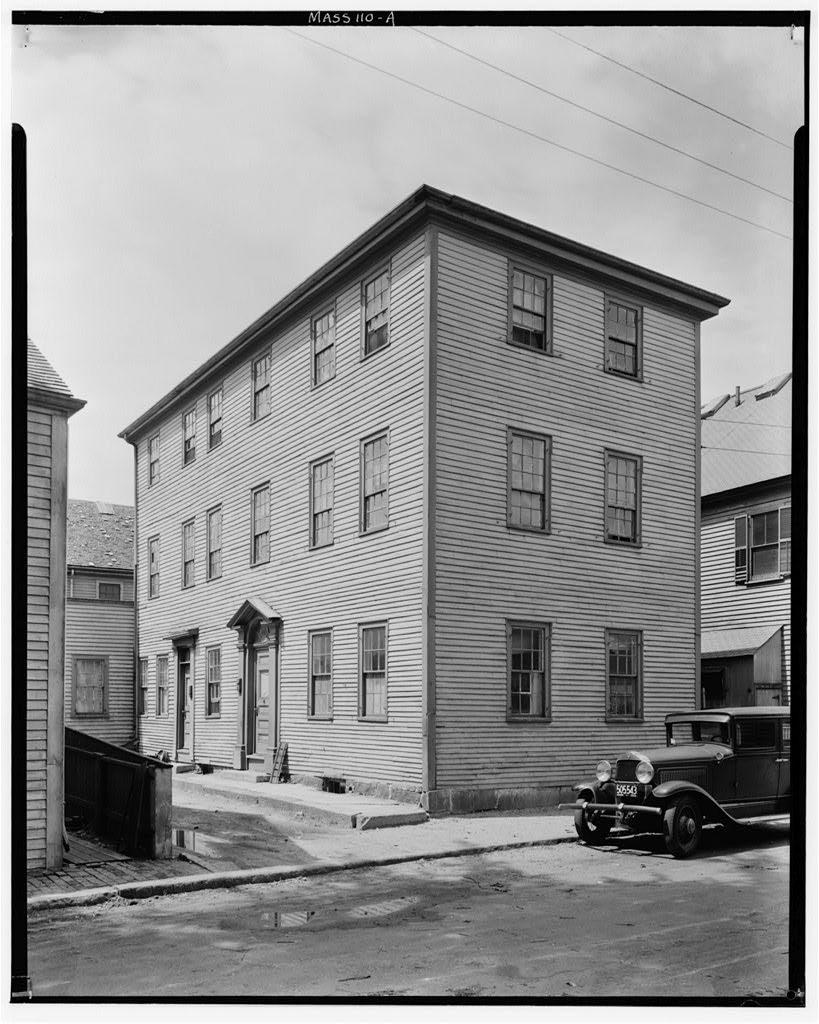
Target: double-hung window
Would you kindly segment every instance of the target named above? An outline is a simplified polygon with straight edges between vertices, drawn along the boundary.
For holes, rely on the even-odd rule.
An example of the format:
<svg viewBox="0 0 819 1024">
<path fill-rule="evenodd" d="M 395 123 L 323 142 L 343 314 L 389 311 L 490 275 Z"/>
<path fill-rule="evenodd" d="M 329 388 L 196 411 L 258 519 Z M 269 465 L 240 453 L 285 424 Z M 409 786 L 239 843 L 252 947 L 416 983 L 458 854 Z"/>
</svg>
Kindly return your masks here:
<svg viewBox="0 0 819 1024">
<path fill-rule="evenodd" d="M 507 524 L 511 528 L 546 532 L 550 531 L 550 511 L 549 486 L 551 455 L 551 440 L 549 436 L 510 429 L 507 431 L 508 475 Z"/>
<path fill-rule="evenodd" d="M 73 666 L 73 676 L 74 692 L 73 711 L 75 716 L 92 717 L 105 717 L 107 710 L 108 667 L 108 656 L 87 657 L 75 656 Z"/>
<path fill-rule="evenodd" d="M 549 649 L 550 629 L 548 624 L 521 622 L 507 622 L 507 659 L 508 665 L 507 698 L 507 718 L 517 720 L 550 719 Z"/>
<path fill-rule="evenodd" d="M 605 317 L 605 371 L 639 379 L 642 374 L 642 309 L 638 306 L 630 305 L 607 298 Z"/>
<path fill-rule="evenodd" d="M 149 470 L 149 485 L 156 483 L 159 479 L 159 434 L 149 439 L 148 446 Z"/>
<path fill-rule="evenodd" d="M 208 398 L 209 436 L 208 444 L 210 449 L 217 447 L 222 442 L 222 419 L 223 397 L 223 387 L 221 386 L 210 394 Z"/>
<path fill-rule="evenodd" d="M 330 718 L 332 714 L 332 632 L 328 630 L 309 633 L 309 656 L 310 666 L 308 715 L 314 718 Z"/>
<path fill-rule="evenodd" d="M 209 511 L 207 518 L 207 579 L 214 579 L 220 577 L 222 572 L 222 508 L 220 506 Z"/>
<path fill-rule="evenodd" d="M 361 674 L 360 679 L 360 716 L 365 719 L 386 720 L 387 716 L 387 649 L 388 637 L 387 624 L 383 623 L 360 627 Z"/>
<path fill-rule="evenodd" d="M 160 570 L 159 536 L 148 539 L 148 546 L 149 584 L 148 594 L 149 598 L 155 598 L 159 596 Z"/>
<path fill-rule="evenodd" d="M 333 539 L 333 457 L 329 456 L 311 464 L 310 476 L 311 488 L 310 547 L 316 547 L 331 544 Z"/>
<path fill-rule="evenodd" d="M 252 532 L 251 561 L 253 565 L 269 561 L 270 502 L 270 485 L 264 485 L 252 491 Z"/>
<path fill-rule="evenodd" d="M 791 506 L 783 506 L 748 515 L 735 517 L 734 565 L 734 577 L 736 583 L 777 580 L 791 573 Z"/>
<path fill-rule="evenodd" d="M 642 462 L 640 457 L 612 451 L 605 451 L 605 537 L 608 542 L 637 545 L 641 542 L 641 488 Z"/>
<path fill-rule="evenodd" d="M 545 353 L 551 353 L 551 309 L 551 277 L 539 275 L 510 265 L 509 296 L 509 343 Z"/>
<path fill-rule="evenodd" d="M 138 664 L 138 715 L 142 716 L 146 715 L 148 684 L 148 661 L 144 658 L 140 658 Z"/>
<path fill-rule="evenodd" d="M 183 434 L 184 438 L 183 447 L 183 463 L 186 465 L 195 461 L 196 453 L 196 409 L 192 408 L 185 413 L 183 419 Z"/>
<path fill-rule="evenodd" d="M 390 283 L 390 272 L 387 268 L 363 284 L 364 320 L 364 357 L 389 345 Z"/>
<path fill-rule="evenodd" d="M 633 630 L 607 629 L 605 633 L 606 653 L 606 718 L 611 719 L 640 719 L 642 715 L 642 632 Z"/>
<path fill-rule="evenodd" d="M 252 414 L 253 421 L 259 419 L 269 414 L 270 410 L 270 389 L 271 357 L 269 351 L 254 361 L 252 365 L 253 401 Z"/>
<path fill-rule="evenodd" d="M 317 386 L 335 377 L 335 309 L 330 309 L 323 314 L 312 319 L 311 327 L 313 354 L 313 385 Z"/>
<path fill-rule="evenodd" d="M 222 671 L 221 654 L 221 647 L 207 648 L 207 692 L 206 717 L 220 716 L 221 700 L 221 675 Z"/>
<path fill-rule="evenodd" d="M 364 533 L 376 531 L 388 527 L 388 498 L 389 464 L 388 434 L 385 432 L 362 443 L 362 484 L 361 529 Z"/>
<path fill-rule="evenodd" d="M 156 663 L 156 717 L 166 717 L 168 713 L 169 702 L 168 701 L 168 659 L 167 655 L 157 656 Z"/>
<path fill-rule="evenodd" d="M 183 588 L 193 587 L 195 582 L 195 520 L 189 520 L 182 525 L 182 584 Z"/>
</svg>

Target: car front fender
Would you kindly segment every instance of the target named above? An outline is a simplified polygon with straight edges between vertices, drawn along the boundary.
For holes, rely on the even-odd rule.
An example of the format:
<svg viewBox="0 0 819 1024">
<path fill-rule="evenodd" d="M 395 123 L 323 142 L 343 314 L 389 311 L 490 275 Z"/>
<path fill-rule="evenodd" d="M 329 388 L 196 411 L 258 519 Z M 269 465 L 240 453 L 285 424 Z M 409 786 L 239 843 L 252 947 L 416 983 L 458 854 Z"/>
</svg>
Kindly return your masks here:
<svg viewBox="0 0 819 1024">
<path fill-rule="evenodd" d="M 712 821 L 719 821 L 725 824 L 735 823 L 735 819 L 703 788 L 693 783 L 682 780 L 671 780 L 652 789 L 652 801 L 665 805 L 669 804 L 674 798 L 683 795 L 695 796 L 699 802 L 705 817 Z"/>
<path fill-rule="evenodd" d="M 577 794 L 577 799 L 594 802 L 597 801 L 600 794 L 599 789 L 599 780 L 592 780 L 576 783 L 572 788 Z"/>
</svg>

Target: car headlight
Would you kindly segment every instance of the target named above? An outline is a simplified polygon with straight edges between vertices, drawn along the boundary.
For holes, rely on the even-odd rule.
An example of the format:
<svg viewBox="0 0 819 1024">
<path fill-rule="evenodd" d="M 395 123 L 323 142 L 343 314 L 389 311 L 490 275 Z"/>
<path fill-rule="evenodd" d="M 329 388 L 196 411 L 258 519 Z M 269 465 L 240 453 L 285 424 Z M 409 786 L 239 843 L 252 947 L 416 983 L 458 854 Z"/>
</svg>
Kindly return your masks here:
<svg viewBox="0 0 819 1024">
<path fill-rule="evenodd" d="M 601 760 L 598 764 L 596 770 L 596 777 L 601 782 L 606 782 L 612 777 L 612 768 L 610 762 L 607 760 Z"/>
<path fill-rule="evenodd" d="M 646 784 L 650 782 L 654 774 L 654 769 L 650 762 L 646 761 L 642 761 L 637 764 L 635 775 L 638 781 L 642 784 Z"/>
</svg>

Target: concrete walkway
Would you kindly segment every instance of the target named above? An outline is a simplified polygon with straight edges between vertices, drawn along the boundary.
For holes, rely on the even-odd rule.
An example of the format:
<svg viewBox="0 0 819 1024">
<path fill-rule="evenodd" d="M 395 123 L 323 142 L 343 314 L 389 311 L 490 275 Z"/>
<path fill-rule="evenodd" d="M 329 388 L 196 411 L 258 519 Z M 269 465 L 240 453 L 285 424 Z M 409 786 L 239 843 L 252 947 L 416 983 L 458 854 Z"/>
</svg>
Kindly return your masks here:
<svg viewBox="0 0 819 1024">
<path fill-rule="evenodd" d="M 255 783 L 246 776 L 225 772 L 218 775 L 174 775 L 174 820 L 203 817 L 210 842 L 178 850 L 175 860 L 106 860 L 102 847 L 99 863 L 84 863 L 57 873 L 29 877 L 29 912 L 95 904 L 118 898 L 132 900 L 179 892 L 272 882 L 289 878 L 425 859 L 436 859 L 576 840 L 571 811 L 552 808 L 541 811 L 489 813 L 428 819 L 418 807 L 358 794 L 328 794 L 304 785 Z M 258 863 L 259 843 L 262 839 L 262 865 L 240 870 L 223 870 L 230 854 L 241 863 L 241 844 L 248 841 L 246 831 L 239 835 L 236 820 L 258 822 L 254 859 L 244 863 Z"/>
</svg>

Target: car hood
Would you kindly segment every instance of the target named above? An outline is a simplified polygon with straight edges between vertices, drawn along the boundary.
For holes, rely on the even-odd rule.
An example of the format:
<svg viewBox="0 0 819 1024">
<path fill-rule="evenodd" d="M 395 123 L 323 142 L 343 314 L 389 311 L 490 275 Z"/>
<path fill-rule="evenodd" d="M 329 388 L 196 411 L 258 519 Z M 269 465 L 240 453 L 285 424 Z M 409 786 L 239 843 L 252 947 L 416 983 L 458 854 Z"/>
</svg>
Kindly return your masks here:
<svg viewBox="0 0 819 1024">
<path fill-rule="evenodd" d="M 734 756 L 729 746 L 720 743 L 710 742 L 701 742 L 672 746 L 662 746 L 641 748 L 640 750 L 633 749 L 619 755 L 617 760 L 645 760 L 656 766 L 666 764 L 675 764 L 683 762 L 700 761 L 713 761 L 719 754 L 723 758 Z"/>
</svg>

